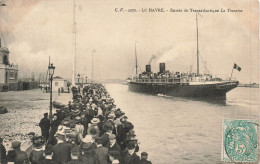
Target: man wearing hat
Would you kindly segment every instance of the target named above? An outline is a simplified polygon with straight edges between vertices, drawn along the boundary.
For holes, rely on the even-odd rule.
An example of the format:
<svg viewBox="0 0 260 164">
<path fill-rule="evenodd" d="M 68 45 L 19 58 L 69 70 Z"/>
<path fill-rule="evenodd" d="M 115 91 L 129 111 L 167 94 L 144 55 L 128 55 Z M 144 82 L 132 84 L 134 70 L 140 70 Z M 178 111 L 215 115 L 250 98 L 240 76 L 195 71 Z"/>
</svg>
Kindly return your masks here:
<svg viewBox="0 0 260 164">
<path fill-rule="evenodd" d="M 52 157 L 53 153 L 53 146 L 49 144 L 49 145 L 46 146 L 44 151 L 45 155 L 45 159 L 39 161 L 38 164 L 59 164 L 57 162 L 53 161 Z"/>
<path fill-rule="evenodd" d="M 42 118 L 39 124 L 39 125 L 41 129 L 42 135 L 44 137 L 45 141 L 47 141 L 49 136 L 50 122 L 50 120 L 48 118 L 48 113 L 44 113 L 44 118 Z"/>
<path fill-rule="evenodd" d="M 34 149 L 31 152 L 29 156 L 29 160 L 31 163 L 32 164 L 37 164 L 39 161 L 44 159 L 43 153 L 44 153 L 43 147 L 44 145 L 44 140 L 42 140 L 42 137 L 34 137 L 33 140 L 32 139 Z"/>
<path fill-rule="evenodd" d="M 120 159 L 119 161 L 118 157 L 120 153 L 116 152 L 109 152 L 109 159 L 108 164 L 120 164 Z"/>
<path fill-rule="evenodd" d="M 51 129 L 49 134 L 48 143 L 52 144 L 53 145 L 57 144 L 55 143 L 56 141 L 54 140 L 56 140 L 54 136 L 56 132 L 57 131 L 60 124 L 60 120 L 59 120 L 57 115 L 54 114 L 53 116 L 53 120 L 50 126 L 51 126 Z"/>
<path fill-rule="evenodd" d="M 92 137 L 93 136 L 87 135 L 83 139 L 80 145 L 80 149 L 82 153 L 79 158 L 82 159 L 80 160 L 85 162 L 83 163 L 90 164 L 95 163 L 95 158 L 94 156 L 96 148 L 97 148 Z"/>
<path fill-rule="evenodd" d="M 3 145 L 3 140 L 0 136 L 0 163 L 3 164 L 1 163 L 5 164 L 6 162 L 6 150 L 4 146 Z"/>
<path fill-rule="evenodd" d="M 127 135 L 128 131 L 126 127 L 127 121 L 127 116 L 125 116 L 120 119 L 121 123 L 122 124 L 118 125 L 117 130 L 117 135 L 118 133 L 117 137 L 119 138 L 117 138 L 120 145 L 122 145 L 123 142 L 125 142 Z M 125 148 L 124 146 L 123 150 Z"/>
<path fill-rule="evenodd" d="M 145 152 L 142 152 L 141 155 L 141 159 L 139 164 L 153 164 L 151 162 L 147 160 L 148 156 L 149 155 Z"/>
<path fill-rule="evenodd" d="M 102 140 L 100 138 L 96 138 L 95 141 L 97 147 L 95 151 L 95 160 L 97 164 L 107 164 L 108 162 L 108 148 L 102 146 Z"/>
<path fill-rule="evenodd" d="M 28 136 L 31 141 L 33 141 L 33 140 L 35 136 L 35 132 L 30 132 L 29 131 Z"/>
<path fill-rule="evenodd" d="M 100 130 L 98 126 L 98 123 L 101 121 L 97 118 L 93 118 L 91 121 L 91 125 L 90 123 L 87 131 L 88 136 L 90 133 L 91 129 L 96 129 L 97 133 L 97 136 L 99 136 L 100 132 Z"/>
<path fill-rule="evenodd" d="M 109 137 L 109 140 L 110 144 L 108 149 L 109 151 L 110 156 L 112 154 L 114 155 L 112 156 L 120 161 L 121 161 L 121 148 L 118 144 L 116 140 L 116 136 L 113 134 L 112 133 Z"/>
<path fill-rule="evenodd" d="M 125 164 L 139 164 L 140 161 L 140 157 L 135 153 L 135 144 L 131 143 L 130 143 L 127 145 L 127 149 L 122 153 L 122 163 Z"/>
<path fill-rule="evenodd" d="M 84 162 L 79 161 L 80 149 L 78 145 L 73 145 L 71 149 L 71 160 L 66 164 L 80 164 Z"/>
<path fill-rule="evenodd" d="M 61 132 L 57 132 L 56 135 L 57 140 L 57 144 L 53 147 L 53 160 L 59 164 L 63 164 L 69 161 L 70 157 L 70 145 L 68 143 L 64 142 L 65 140 L 65 134 Z"/>
<path fill-rule="evenodd" d="M 103 146 L 107 148 L 109 147 L 109 137 L 112 133 L 112 126 L 110 122 L 105 122 L 103 126 L 103 130 L 105 130 L 105 133 L 102 134 L 101 137 L 99 137 L 101 141 Z"/>
<path fill-rule="evenodd" d="M 7 155 L 7 161 L 10 162 L 14 162 L 14 164 L 29 164 L 28 156 L 26 152 L 22 151 L 21 152 L 20 145 L 21 147 L 21 142 L 17 141 L 13 141 L 15 142 L 12 142 L 12 146 L 13 150 L 10 150 Z"/>
</svg>

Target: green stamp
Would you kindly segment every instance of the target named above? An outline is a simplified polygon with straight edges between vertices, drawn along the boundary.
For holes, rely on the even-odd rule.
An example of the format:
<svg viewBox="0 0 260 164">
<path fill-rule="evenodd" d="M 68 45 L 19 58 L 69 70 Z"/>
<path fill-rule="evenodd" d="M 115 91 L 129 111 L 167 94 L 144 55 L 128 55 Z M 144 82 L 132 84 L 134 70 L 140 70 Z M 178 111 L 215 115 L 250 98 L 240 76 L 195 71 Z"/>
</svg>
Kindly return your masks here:
<svg viewBox="0 0 260 164">
<path fill-rule="evenodd" d="M 223 129 L 222 157 L 222 161 L 229 162 L 256 162 L 257 160 L 257 122 L 255 119 L 254 121 L 250 120 L 224 120 Z"/>
</svg>

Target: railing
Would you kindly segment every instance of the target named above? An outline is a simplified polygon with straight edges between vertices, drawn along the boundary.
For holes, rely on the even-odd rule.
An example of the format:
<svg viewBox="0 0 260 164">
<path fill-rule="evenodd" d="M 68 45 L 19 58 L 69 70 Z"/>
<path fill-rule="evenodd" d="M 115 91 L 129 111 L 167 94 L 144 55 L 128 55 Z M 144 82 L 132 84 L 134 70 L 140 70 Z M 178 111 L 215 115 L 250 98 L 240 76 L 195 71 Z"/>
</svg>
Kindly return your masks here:
<svg viewBox="0 0 260 164">
<path fill-rule="evenodd" d="M 166 78 L 164 79 L 134 79 L 133 82 L 144 83 L 163 83 L 174 84 L 178 84 L 183 83 L 184 85 L 184 83 L 188 84 L 190 82 L 186 81 L 188 82 L 181 82 L 180 78 L 170 79 Z"/>
<path fill-rule="evenodd" d="M 155 79 L 145 78 L 141 79 L 137 78 L 139 79 L 133 79 L 133 82 L 142 83 L 161 83 L 166 84 L 164 83 L 171 84 L 189 84 L 191 82 L 210 82 L 219 81 L 217 80 L 211 80 L 199 79 L 195 79 L 179 78 L 169 78 Z M 223 82 L 227 80 L 219 80 Z"/>
</svg>

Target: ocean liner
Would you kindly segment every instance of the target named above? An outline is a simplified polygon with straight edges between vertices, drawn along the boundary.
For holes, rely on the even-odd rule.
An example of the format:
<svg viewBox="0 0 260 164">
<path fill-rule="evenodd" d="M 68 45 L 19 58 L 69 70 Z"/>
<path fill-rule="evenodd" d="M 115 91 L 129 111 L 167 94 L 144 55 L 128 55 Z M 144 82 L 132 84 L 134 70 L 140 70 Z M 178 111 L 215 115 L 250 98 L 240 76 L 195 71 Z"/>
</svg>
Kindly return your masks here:
<svg viewBox="0 0 260 164">
<path fill-rule="evenodd" d="M 171 96 L 185 97 L 198 98 L 207 98 L 226 99 L 226 93 L 233 89 L 237 87 L 240 81 L 232 80 L 232 76 L 227 80 L 222 80 L 224 79 L 214 77 L 210 74 L 201 74 L 199 70 L 199 61 L 198 38 L 198 25 L 197 16 L 196 14 L 197 34 L 197 55 L 196 53 L 197 61 L 197 73 L 189 73 L 171 72 L 165 69 L 165 63 L 159 63 L 159 72 L 155 73 L 151 72 L 151 67 L 150 62 L 146 67 L 146 71 L 138 75 L 137 74 L 137 70 L 138 66 L 137 61 L 137 54 L 135 57 L 135 62 L 136 76 L 127 80 L 129 89 L 136 92 L 141 92 L 153 94 L 161 94 Z M 136 54 L 136 48 L 134 53 Z"/>
</svg>

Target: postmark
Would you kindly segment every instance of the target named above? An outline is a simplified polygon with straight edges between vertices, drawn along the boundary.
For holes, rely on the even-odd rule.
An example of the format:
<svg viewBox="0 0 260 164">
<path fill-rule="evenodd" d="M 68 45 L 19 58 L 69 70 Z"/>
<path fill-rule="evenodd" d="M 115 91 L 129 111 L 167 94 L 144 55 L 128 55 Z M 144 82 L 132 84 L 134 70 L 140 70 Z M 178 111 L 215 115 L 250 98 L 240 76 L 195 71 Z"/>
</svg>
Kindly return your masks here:
<svg viewBox="0 0 260 164">
<path fill-rule="evenodd" d="M 226 118 L 223 122 L 223 128 L 222 157 L 222 161 L 229 162 L 255 162 L 257 159 L 257 121 L 247 120 L 226 120 Z"/>
</svg>

